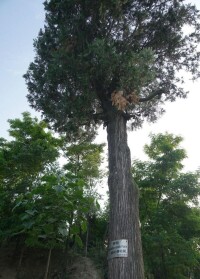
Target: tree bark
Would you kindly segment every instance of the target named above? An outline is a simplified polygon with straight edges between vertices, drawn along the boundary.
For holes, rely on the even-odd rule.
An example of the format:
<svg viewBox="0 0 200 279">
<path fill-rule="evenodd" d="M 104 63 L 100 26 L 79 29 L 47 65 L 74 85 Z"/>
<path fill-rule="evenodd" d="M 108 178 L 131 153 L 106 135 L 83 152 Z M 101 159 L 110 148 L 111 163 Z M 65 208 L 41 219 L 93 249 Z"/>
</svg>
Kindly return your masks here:
<svg viewBox="0 0 200 279">
<path fill-rule="evenodd" d="M 131 170 L 131 162 L 130 151 L 127 142 L 127 133 L 126 120 L 119 111 L 111 114 L 107 126 L 108 149 L 109 155 L 109 176 L 108 180 L 110 199 L 109 233 L 109 243 L 115 240 L 124 239 L 128 239 L 128 257 L 119 257 L 108 260 L 108 279 L 144 279 L 144 271 L 143 262 L 141 241 L 139 221 L 139 195 L 137 186 L 132 177 Z"/>
</svg>

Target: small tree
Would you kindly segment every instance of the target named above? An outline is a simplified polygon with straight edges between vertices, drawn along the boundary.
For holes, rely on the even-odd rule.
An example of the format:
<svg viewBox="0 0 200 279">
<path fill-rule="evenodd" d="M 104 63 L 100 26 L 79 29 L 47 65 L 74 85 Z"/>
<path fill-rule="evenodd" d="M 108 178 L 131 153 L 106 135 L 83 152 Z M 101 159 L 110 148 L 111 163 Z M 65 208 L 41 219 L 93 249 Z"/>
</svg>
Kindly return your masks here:
<svg viewBox="0 0 200 279">
<path fill-rule="evenodd" d="M 25 112 L 22 119 L 17 119 L 9 120 L 10 126 L 9 135 L 12 137 L 10 141 L 0 138 L 0 197 L 1 201 L 0 210 L 0 239 L 3 238 L 10 237 L 15 230 L 20 226 L 19 221 L 12 209 L 16 204 L 16 200 L 19 196 L 31 191 L 37 178 L 45 169 L 49 165 L 54 162 L 59 155 L 59 148 L 61 141 L 53 136 L 50 132 L 46 130 L 46 124 L 44 121 L 40 121 L 36 118 L 32 118 L 29 113 Z"/>
<path fill-rule="evenodd" d="M 36 56 L 25 77 L 29 90 L 28 99 L 32 107 L 42 112 L 46 120 L 58 130 L 74 136 L 79 136 L 80 127 L 84 127 L 88 131 L 93 130 L 103 123 L 107 128 L 109 157 L 109 172 L 110 214 L 109 241 L 120 239 L 127 239 L 129 243 L 128 258 L 116 258 L 109 260 L 109 278 L 140 279 L 144 278 L 142 254 L 139 226 L 138 197 L 138 190 L 136 184 L 132 181 L 130 152 L 127 143 L 127 120 L 132 127 L 140 126 L 145 118 L 153 122 L 163 110 L 161 106 L 167 100 L 173 101 L 178 97 L 185 97 L 187 93 L 178 85 L 183 80 L 174 73 L 184 68 L 195 76 L 198 75 L 199 54 L 196 49 L 199 41 L 199 13 L 195 7 L 182 1 L 170 0 L 165 1 L 161 0 L 114 0 L 110 1 L 102 0 L 49 0 L 44 2 L 46 13 L 45 28 L 41 30 L 35 44 Z M 183 33 L 183 28 L 186 24 L 192 27 L 189 34 Z"/>
<path fill-rule="evenodd" d="M 194 271 L 199 268 L 200 260 L 199 246 L 200 240 L 200 211 L 198 205 L 198 200 L 200 193 L 199 172 L 189 173 L 182 172 L 183 166 L 182 162 L 186 155 L 185 151 L 179 146 L 183 138 L 170 134 L 151 135 L 151 143 L 145 146 L 145 151 L 150 160 L 146 162 L 136 161 L 133 164 L 133 175 L 138 184 L 140 191 L 140 215 L 142 227 L 142 234 L 146 274 L 147 278 L 152 278 L 174 279 L 194 277 Z"/>
</svg>

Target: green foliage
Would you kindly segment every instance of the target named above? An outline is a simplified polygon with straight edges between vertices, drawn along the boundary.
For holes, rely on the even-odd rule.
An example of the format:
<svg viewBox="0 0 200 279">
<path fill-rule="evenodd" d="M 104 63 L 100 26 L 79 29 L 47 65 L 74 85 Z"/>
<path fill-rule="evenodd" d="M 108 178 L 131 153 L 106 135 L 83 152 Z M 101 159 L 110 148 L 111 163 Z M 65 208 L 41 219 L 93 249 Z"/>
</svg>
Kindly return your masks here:
<svg viewBox="0 0 200 279">
<path fill-rule="evenodd" d="M 59 246 L 77 245 L 81 247 L 85 241 L 83 237 L 87 230 L 88 222 L 88 214 L 95 214 L 99 209 L 97 200 L 98 196 L 93 188 L 95 184 L 95 179 L 99 178 L 101 174 L 99 170 L 103 145 L 97 145 L 84 141 L 84 143 L 71 146 L 65 142 L 63 138 L 55 137 L 47 130 L 46 125 L 43 121 L 39 122 L 36 118 L 32 119 L 29 113 L 23 113 L 23 119 L 9 120 L 10 126 L 10 135 L 13 139 L 9 141 L 1 139 L 0 144 L 1 171 L 0 172 L 0 241 L 12 238 L 18 237 L 25 240 L 26 245 L 52 248 Z M 65 151 L 67 145 L 67 152 L 68 164 L 64 169 L 55 162 L 61 151 Z"/>
<path fill-rule="evenodd" d="M 183 169 L 182 161 L 186 156 L 186 152 L 179 146 L 183 138 L 168 134 L 160 134 L 156 135 L 151 135 L 151 143 L 145 146 L 145 151 L 151 161 L 145 162 L 135 161 L 133 165 L 133 175 L 140 189 L 140 215 L 142 227 L 142 233 L 146 273 L 149 278 L 164 278 L 168 279 L 177 278 L 187 278 L 191 275 L 194 274 L 200 263 L 199 242 L 200 244 L 200 211 L 198 206 L 199 202 L 198 199 L 200 194 L 199 173 L 184 173 L 180 171 Z"/>
<path fill-rule="evenodd" d="M 30 176 L 35 174 L 43 170 L 46 164 L 53 162 L 59 155 L 57 148 L 58 148 L 60 141 L 54 137 L 51 133 L 47 131 L 47 127 L 44 121 L 39 122 L 37 118 L 32 119 L 29 113 L 26 112 L 22 114 L 24 119 L 19 119 L 9 120 L 10 128 L 9 135 L 14 139 L 8 142 L 1 138 L 0 147 L 0 157 L 3 162 L 0 166 L 0 179 L 3 175 L 3 177 L 8 179 L 15 178 L 15 172 L 17 176 L 26 176 Z"/>
<path fill-rule="evenodd" d="M 23 119 L 9 120 L 10 126 L 9 133 L 13 140 L 7 141 L 1 138 L 0 145 L 0 156 L 2 163 L 0 166 L 0 196 L 1 200 L 0 211 L 0 238 L 6 236 L 6 234 L 10 235 L 13 227 L 18 226 L 18 218 L 12 213 L 12 209 L 15 205 L 16 198 L 21 195 L 32 189 L 39 173 L 45 170 L 48 165 L 55 161 L 59 155 L 58 148 L 61 142 L 52 135 L 46 128 L 46 124 L 42 121 L 38 122 L 37 118 L 32 119 L 29 113 L 23 113 Z"/>
<path fill-rule="evenodd" d="M 40 30 L 38 37 L 34 43 L 36 54 L 34 61 L 30 65 L 25 77 L 29 91 L 28 100 L 33 107 L 43 112 L 44 116 L 56 129 L 77 135 L 80 127 L 91 127 L 95 128 L 104 121 L 105 125 L 110 118 L 111 111 L 116 113 L 116 109 L 112 106 L 111 95 L 114 91 L 123 91 L 123 97 L 127 98 L 134 92 L 137 102 L 128 102 L 124 113 L 127 119 L 133 119 L 132 126 L 140 126 L 144 118 L 154 121 L 163 110 L 161 106 L 164 100 L 174 101 L 177 97 L 185 97 L 186 93 L 181 86 L 183 78 L 177 77 L 176 72 L 186 68 L 195 78 L 199 73 L 199 53 L 196 49 L 200 39 L 199 13 L 195 7 L 182 1 L 152 1 L 130 0 L 126 1 L 118 0 L 114 1 L 96 0 L 53 0 L 44 2 L 46 14 L 46 19 L 44 28 Z M 183 32 L 184 26 L 190 26 L 188 35 Z"/>
<path fill-rule="evenodd" d="M 15 230 L 17 231 L 12 234 L 14 235 L 22 232 L 26 234 L 26 244 L 33 246 L 53 247 L 61 245 L 65 245 L 67 239 L 75 235 L 75 239 L 79 239 L 80 227 L 85 232 L 85 220 L 82 215 L 79 215 L 78 212 L 85 212 L 89 211 L 92 201 L 83 195 L 85 184 L 81 182 L 75 177 L 72 179 L 67 176 L 63 173 L 62 175 L 54 169 L 40 178 L 33 190 L 22 195 L 17 198 L 15 207 L 13 208 L 13 212 L 18 216 L 19 226 Z"/>
<path fill-rule="evenodd" d="M 77 175 L 77 174 L 90 184 L 92 184 L 92 182 L 96 178 L 101 178 L 103 174 L 101 173 L 100 168 L 102 161 L 102 157 L 101 155 L 103 151 L 104 144 L 92 144 L 89 142 L 78 142 L 80 143 L 76 143 L 69 145 L 71 146 L 67 146 L 65 152 L 68 163 L 65 166 L 65 170 L 70 169 L 71 172 Z"/>
</svg>

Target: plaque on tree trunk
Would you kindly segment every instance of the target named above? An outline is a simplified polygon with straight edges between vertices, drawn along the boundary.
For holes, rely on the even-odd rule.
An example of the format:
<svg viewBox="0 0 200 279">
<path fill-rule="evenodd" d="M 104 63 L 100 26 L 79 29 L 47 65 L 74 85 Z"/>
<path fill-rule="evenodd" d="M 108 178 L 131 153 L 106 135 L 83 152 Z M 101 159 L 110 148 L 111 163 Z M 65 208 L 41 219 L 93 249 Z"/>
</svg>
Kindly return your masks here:
<svg viewBox="0 0 200 279">
<path fill-rule="evenodd" d="M 109 246 L 108 253 L 108 259 L 110 259 L 118 257 L 128 257 L 128 240 L 124 239 L 120 239 L 120 240 L 111 241 Z"/>
</svg>

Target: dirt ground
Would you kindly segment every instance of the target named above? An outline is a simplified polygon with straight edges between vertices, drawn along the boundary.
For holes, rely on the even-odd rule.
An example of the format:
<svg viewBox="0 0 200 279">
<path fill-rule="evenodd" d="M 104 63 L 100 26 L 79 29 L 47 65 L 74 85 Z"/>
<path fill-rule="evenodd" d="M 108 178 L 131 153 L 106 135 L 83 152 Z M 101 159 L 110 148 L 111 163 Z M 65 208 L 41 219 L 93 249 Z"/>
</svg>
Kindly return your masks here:
<svg viewBox="0 0 200 279">
<path fill-rule="evenodd" d="M 13 244 L 8 247 L 0 247 L 0 279 L 44 279 L 47 264 L 48 256 L 48 250 L 40 249 L 27 248 L 22 249 Z M 49 268 L 48 279 L 102 279 L 94 265 L 90 259 L 77 255 L 67 254 L 61 250 L 54 250 L 52 252 L 50 264 Z"/>
</svg>

